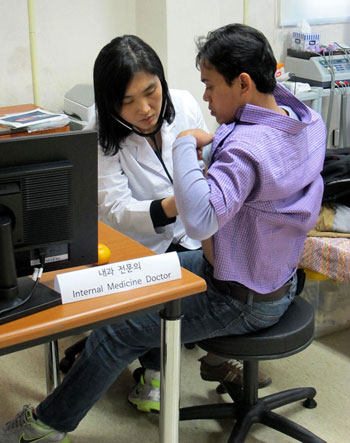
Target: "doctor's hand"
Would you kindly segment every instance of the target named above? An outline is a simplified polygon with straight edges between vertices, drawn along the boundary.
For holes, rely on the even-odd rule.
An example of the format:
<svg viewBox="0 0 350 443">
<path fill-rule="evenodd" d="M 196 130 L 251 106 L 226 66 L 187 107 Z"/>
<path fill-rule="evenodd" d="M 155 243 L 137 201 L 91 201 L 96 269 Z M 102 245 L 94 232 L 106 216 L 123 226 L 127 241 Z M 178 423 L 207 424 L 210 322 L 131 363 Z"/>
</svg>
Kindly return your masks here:
<svg viewBox="0 0 350 443">
<path fill-rule="evenodd" d="M 177 216 L 178 214 L 174 195 L 170 197 L 168 197 L 162 200 L 161 205 L 165 214 L 168 218 L 172 218 Z"/>
<path fill-rule="evenodd" d="M 209 144 L 212 142 L 214 135 L 215 134 L 209 133 L 201 129 L 190 129 L 180 132 L 177 137 L 178 138 L 185 136 L 192 136 L 196 138 L 197 145 L 197 149 L 200 149 Z"/>
</svg>

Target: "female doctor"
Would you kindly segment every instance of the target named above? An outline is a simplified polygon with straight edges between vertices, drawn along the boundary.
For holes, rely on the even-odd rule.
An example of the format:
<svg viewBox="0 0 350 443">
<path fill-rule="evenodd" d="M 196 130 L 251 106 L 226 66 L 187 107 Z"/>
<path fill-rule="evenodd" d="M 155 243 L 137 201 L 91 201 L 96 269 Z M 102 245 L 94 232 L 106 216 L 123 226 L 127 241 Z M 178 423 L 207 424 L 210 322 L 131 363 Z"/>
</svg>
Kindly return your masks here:
<svg viewBox="0 0 350 443">
<path fill-rule="evenodd" d="M 199 249 L 202 243 L 188 237 L 177 211 L 173 191 L 172 145 L 179 133 L 189 128 L 200 128 L 207 130 L 198 104 L 189 92 L 182 90 L 173 90 L 169 91 L 160 59 L 152 48 L 138 37 L 131 35 L 126 35 L 114 39 L 101 50 L 96 59 L 94 67 L 94 88 L 97 119 L 86 129 L 97 129 L 99 134 L 98 171 L 98 200 L 100 220 L 158 253 Z M 141 380 L 128 397 L 130 402 L 143 411 L 159 410 L 159 377 L 160 355 L 159 349 L 154 349 L 139 358 L 143 368 L 136 371 Z"/>
<path fill-rule="evenodd" d="M 98 185 L 99 216 L 102 221 L 158 253 L 174 250 L 198 249 L 202 246 L 199 241 L 189 238 L 177 213 L 173 192 L 172 175 L 172 145 L 179 133 L 187 128 L 200 128 L 207 130 L 198 104 L 188 91 L 174 90 L 169 91 L 161 62 L 153 49 L 136 36 L 127 35 L 114 39 L 101 50 L 95 62 L 94 71 L 94 84 L 97 115 L 97 128 L 99 132 Z"/>
</svg>

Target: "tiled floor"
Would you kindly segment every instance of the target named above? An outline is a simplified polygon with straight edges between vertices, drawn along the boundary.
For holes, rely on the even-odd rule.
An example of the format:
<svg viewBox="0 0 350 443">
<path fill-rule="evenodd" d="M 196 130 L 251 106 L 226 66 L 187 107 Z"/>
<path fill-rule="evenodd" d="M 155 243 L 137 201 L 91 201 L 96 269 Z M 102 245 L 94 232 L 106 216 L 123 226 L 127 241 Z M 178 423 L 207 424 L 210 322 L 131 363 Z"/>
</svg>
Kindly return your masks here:
<svg viewBox="0 0 350 443">
<path fill-rule="evenodd" d="M 304 408 L 300 402 L 278 409 L 280 413 L 313 431 L 329 443 L 345 443 L 350 441 L 350 329 L 315 340 L 312 345 L 301 353 L 285 359 L 262 363 L 262 369 L 272 377 L 273 381 L 271 386 L 260 391 L 261 395 L 300 386 L 315 386 L 317 393 L 318 408 L 309 410 Z M 133 409 L 126 400 L 127 394 L 133 385 L 132 370 L 138 366 L 136 362 L 124 371 L 118 380 L 95 406 L 81 423 L 77 430 L 71 434 L 72 443 L 138 443 L 158 443 L 158 416 L 151 414 L 142 414 Z M 29 403 L 35 405 L 45 396 L 45 380 L 43 348 L 39 346 L 35 348 L 0 357 L 0 414 L 2 423 L 13 417 L 23 405 Z M 193 350 L 182 349 L 182 366 L 181 406 L 227 400 L 226 396 L 218 396 L 215 391 L 216 384 L 202 381 L 199 376 L 199 364 L 197 360 L 203 353 L 198 347 Z M 232 426 L 228 420 L 219 422 L 211 420 L 186 422 L 180 423 L 180 443 L 226 443 Z M 256 424 L 252 429 L 247 439 L 247 443 L 281 443 L 295 441 L 275 431 Z M 78 338 L 74 337 L 60 341 L 61 350 Z"/>
</svg>

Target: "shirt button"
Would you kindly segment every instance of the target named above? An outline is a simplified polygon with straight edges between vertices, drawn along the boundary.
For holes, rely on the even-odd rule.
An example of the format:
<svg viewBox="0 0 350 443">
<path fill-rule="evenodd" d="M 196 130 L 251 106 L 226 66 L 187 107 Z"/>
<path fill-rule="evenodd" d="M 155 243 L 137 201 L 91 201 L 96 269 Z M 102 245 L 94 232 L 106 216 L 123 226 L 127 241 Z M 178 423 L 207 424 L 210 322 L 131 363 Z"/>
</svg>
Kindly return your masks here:
<svg viewBox="0 0 350 443">
<path fill-rule="evenodd" d="M 170 187 L 169 186 L 167 190 L 169 194 L 172 194 L 173 193 L 173 189 Z"/>
</svg>

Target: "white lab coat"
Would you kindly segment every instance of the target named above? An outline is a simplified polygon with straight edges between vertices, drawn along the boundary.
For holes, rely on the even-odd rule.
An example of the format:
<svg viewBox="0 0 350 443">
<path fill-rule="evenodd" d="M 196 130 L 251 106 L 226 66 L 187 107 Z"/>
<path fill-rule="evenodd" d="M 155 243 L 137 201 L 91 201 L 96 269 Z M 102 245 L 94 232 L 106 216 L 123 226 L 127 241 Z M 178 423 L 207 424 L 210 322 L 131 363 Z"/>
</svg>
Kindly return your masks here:
<svg viewBox="0 0 350 443">
<path fill-rule="evenodd" d="M 100 220 L 156 252 L 164 253 L 172 242 L 177 243 L 188 249 L 196 249 L 201 246 L 200 242 L 187 237 L 179 215 L 175 223 L 154 229 L 150 214 L 150 205 L 153 200 L 169 197 L 173 195 L 173 187 L 164 169 L 152 148 L 145 138 L 133 133 L 126 139 L 118 153 L 114 156 L 105 156 L 99 148 L 98 161 L 98 204 Z M 200 128 L 207 130 L 199 105 L 188 91 L 180 90 L 172 90 L 170 91 L 176 114 L 174 121 L 170 125 L 165 121 L 161 128 L 162 144 L 162 158 L 171 176 L 173 172 L 172 157 L 172 145 L 178 134 L 185 129 Z"/>
</svg>

